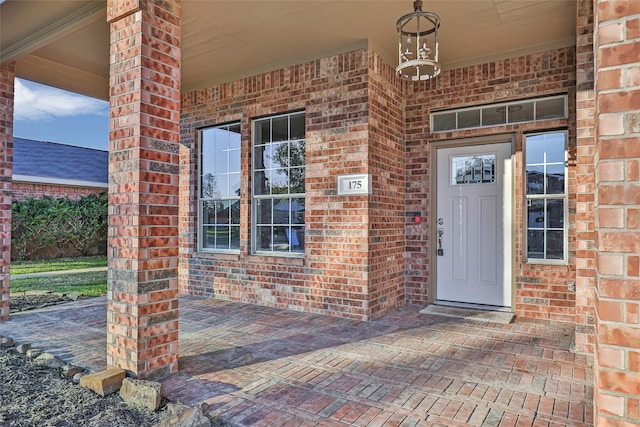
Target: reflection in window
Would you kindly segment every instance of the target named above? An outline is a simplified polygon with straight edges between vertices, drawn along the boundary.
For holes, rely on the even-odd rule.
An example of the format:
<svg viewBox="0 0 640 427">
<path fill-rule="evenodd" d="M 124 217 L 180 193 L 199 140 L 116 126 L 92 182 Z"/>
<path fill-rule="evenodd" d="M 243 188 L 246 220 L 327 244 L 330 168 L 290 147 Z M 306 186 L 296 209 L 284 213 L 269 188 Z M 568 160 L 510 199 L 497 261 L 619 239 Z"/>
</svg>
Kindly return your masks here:
<svg viewBox="0 0 640 427">
<path fill-rule="evenodd" d="M 451 157 L 452 185 L 491 183 L 495 182 L 496 170 L 496 154 L 481 155 L 457 157 Z"/>
<path fill-rule="evenodd" d="M 240 217 L 240 123 L 203 129 L 200 133 L 199 166 L 199 218 L 200 228 L 198 237 L 200 250 L 240 250 L 240 235 L 239 231 Z"/>
<path fill-rule="evenodd" d="M 305 142 L 305 113 L 293 113 L 254 121 L 253 148 L 253 217 L 254 236 L 253 243 L 255 252 L 277 252 L 304 253 L 305 195 Z"/>
<path fill-rule="evenodd" d="M 525 170 L 527 209 L 527 259 L 556 260 L 564 260 L 566 250 L 566 232 L 565 227 L 567 214 L 566 209 L 567 203 L 566 178 L 566 131 L 526 136 L 525 151 L 526 165 Z"/>
</svg>

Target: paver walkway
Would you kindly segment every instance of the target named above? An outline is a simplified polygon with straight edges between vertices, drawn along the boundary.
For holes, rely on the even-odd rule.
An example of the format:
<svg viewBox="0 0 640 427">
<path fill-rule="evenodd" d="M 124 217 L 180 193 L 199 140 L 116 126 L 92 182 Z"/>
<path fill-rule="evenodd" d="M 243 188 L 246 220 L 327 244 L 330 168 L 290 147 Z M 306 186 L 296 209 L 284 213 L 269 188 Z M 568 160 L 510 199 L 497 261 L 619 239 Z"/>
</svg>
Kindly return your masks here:
<svg viewBox="0 0 640 427">
<path fill-rule="evenodd" d="M 361 322 L 183 295 L 180 299 L 180 372 L 162 380 L 167 397 L 191 405 L 207 401 L 210 411 L 240 426 L 541 426 L 591 426 L 593 382 L 592 358 L 569 352 L 573 328 L 572 324 L 522 319 L 508 325 L 421 314 L 418 306 L 404 306 L 372 322 Z M 94 369 L 105 369 L 106 336 L 105 301 L 103 297 L 13 315 L 11 322 L 0 323 L 0 334 L 40 346 L 76 364 Z"/>
</svg>

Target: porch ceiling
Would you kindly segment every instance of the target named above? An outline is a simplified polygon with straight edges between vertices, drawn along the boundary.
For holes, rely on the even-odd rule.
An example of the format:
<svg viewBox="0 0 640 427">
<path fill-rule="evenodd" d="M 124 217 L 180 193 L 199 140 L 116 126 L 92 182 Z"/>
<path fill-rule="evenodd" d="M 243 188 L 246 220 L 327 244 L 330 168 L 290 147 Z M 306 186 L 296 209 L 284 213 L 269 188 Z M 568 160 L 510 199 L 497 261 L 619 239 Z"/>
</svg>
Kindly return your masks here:
<svg viewBox="0 0 640 427">
<path fill-rule="evenodd" d="M 183 90 L 187 91 L 351 49 L 369 45 L 395 66 L 397 43 L 395 22 L 398 17 L 413 10 L 411 0 L 338 1 L 334 0 L 259 0 L 205 1 L 183 0 L 183 64 Z M 23 78 L 104 99 L 108 98 L 109 52 L 109 32 L 104 1 L 78 0 L 7 0 L 0 3 L 0 53 L 2 60 L 13 59 L 17 60 L 17 76 Z M 445 69 L 474 64 L 550 48 L 575 45 L 576 0 L 425 0 L 424 9 L 438 13 L 442 20 L 440 36 L 441 61 Z"/>
</svg>

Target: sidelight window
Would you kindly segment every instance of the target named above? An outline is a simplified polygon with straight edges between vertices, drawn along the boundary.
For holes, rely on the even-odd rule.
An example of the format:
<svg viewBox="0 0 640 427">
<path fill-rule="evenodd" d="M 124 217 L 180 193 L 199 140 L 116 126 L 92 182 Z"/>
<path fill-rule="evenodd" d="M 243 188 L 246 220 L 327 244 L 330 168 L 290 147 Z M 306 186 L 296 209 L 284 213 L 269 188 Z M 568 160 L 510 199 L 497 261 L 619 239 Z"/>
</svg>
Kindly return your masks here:
<svg viewBox="0 0 640 427">
<path fill-rule="evenodd" d="M 540 134 L 534 134 L 526 136 L 525 145 L 525 156 L 526 160 L 525 175 L 527 241 L 527 257 L 529 261 L 544 260 L 565 261 L 567 256 L 567 159 L 567 133 L 563 131 Z"/>
</svg>

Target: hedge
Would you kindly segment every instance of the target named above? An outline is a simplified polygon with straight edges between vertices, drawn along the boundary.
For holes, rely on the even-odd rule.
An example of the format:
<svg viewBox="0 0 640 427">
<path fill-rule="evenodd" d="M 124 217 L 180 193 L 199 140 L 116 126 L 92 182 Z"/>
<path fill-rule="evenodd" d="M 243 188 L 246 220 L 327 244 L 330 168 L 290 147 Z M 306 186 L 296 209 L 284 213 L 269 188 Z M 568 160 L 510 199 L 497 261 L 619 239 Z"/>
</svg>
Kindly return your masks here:
<svg viewBox="0 0 640 427">
<path fill-rule="evenodd" d="M 56 257 L 67 255 L 70 249 L 83 256 L 104 252 L 106 248 L 108 223 L 107 215 L 108 209 L 107 195 L 103 193 L 98 195 L 89 195 L 76 200 L 46 196 L 39 199 L 27 199 L 23 201 L 13 201 L 12 206 L 12 258 L 17 260 L 30 259 L 35 253 L 46 251 Z"/>
</svg>

